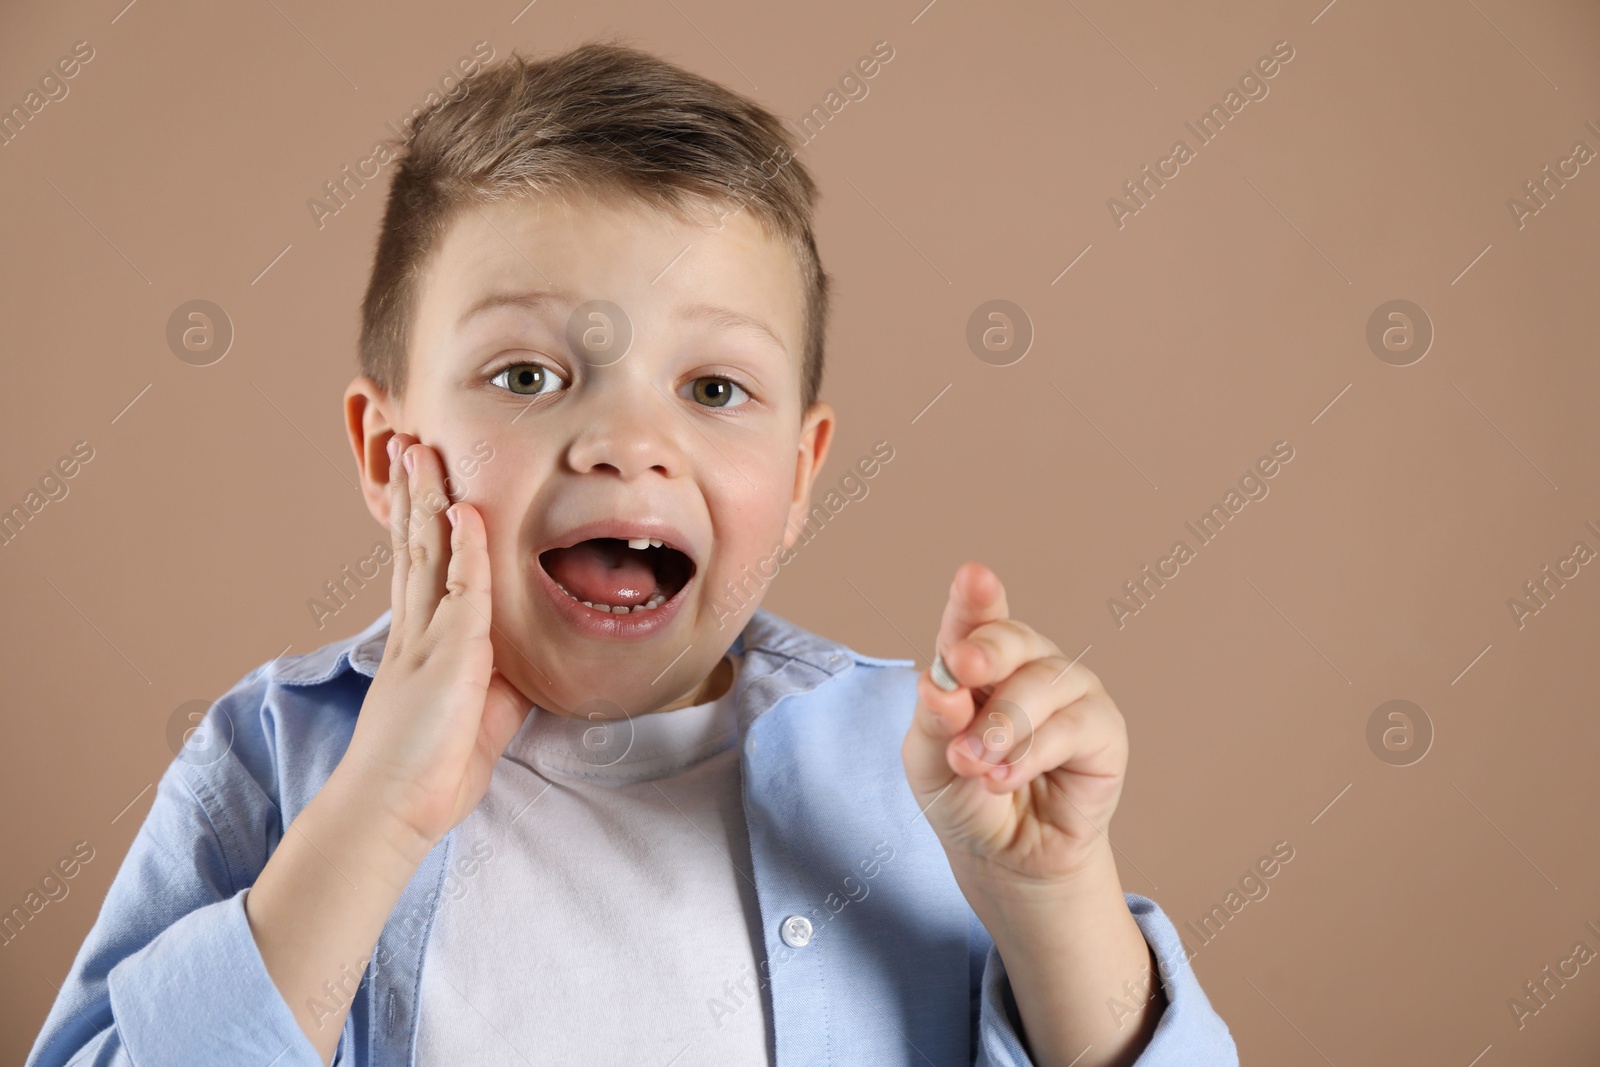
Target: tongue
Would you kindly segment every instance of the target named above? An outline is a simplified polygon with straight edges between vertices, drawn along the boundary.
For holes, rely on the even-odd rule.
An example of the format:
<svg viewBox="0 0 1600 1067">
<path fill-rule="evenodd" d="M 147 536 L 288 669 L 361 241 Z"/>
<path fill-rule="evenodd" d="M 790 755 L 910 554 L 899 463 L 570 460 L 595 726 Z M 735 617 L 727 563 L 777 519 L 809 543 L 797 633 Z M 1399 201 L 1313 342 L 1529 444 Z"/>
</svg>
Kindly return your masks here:
<svg viewBox="0 0 1600 1067">
<path fill-rule="evenodd" d="M 651 597 L 656 585 L 655 574 L 645 553 L 627 547 L 625 542 L 614 539 L 590 539 L 568 548 L 552 550 L 544 554 L 542 561 L 547 573 L 580 600 L 613 606 L 631 606 L 644 603 Z"/>
</svg>

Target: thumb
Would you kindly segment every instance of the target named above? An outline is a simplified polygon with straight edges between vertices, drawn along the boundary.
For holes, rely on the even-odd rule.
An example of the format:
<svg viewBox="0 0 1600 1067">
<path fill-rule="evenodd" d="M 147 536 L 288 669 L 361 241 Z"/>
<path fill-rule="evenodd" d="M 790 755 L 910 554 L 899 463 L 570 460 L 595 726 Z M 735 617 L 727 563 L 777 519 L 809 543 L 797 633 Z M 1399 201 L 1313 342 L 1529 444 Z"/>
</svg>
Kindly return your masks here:
<svg viewBox="0 0 1600 1067">
<path fill-rule="evenodd" d="M 970 725 L 975 715 L 975 704 L 971 689 L 959 688 L 952 692 L 945 692 L 934 683 L 928 670 L 917 675 L 916 686 L 917 699 L 912 720 L 902 747 L 902 758 L 908 781 L 914 795 L 922 802 L 948 785 L 957 775 L 947 754 L 951 740 Z"/>
<path fill-rule="evenodd" d="M 531 711 L 533 703 L 503 675 L 497 669 L 492 671 L 486 691 L 481 726 L 483 739 L 494 758 L 498 759 Z"/>
</svg>

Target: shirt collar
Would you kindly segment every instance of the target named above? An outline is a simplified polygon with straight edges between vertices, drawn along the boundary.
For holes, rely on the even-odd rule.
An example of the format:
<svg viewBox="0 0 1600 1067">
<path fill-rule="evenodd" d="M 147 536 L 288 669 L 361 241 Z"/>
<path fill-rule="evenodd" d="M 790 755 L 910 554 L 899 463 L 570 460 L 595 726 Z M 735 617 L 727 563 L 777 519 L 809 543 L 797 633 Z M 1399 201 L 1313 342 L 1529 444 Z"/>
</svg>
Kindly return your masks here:
<svg viewBox="0 0 1600 1067">
<path fill-rule="evenodd" d="M 265 673 L 271 681 L 286 685 L 307 686 L 328 682 L 352 669 L 369 678 L 374 677 L 388 635 L 391 612 L 387 610 L 359 633 L 351 637 L 330 643 L 307 653 L 281 657 L 258 668 L 258 673 Z"/>
</svg>

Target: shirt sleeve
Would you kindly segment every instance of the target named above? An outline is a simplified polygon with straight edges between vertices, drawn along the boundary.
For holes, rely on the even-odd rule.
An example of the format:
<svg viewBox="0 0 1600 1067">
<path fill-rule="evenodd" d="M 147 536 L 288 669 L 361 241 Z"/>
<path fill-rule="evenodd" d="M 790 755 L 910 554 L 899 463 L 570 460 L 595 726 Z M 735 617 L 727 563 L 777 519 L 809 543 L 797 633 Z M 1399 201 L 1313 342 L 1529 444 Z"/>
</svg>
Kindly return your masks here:
<svg viewBox="0 0 1600 1067">
<path fill-rule="evenodd" d="M 154 803 L 116 874 L 93 927 L 82 944 L 26 1062 L 26 1067 L 121 1065 L 254 1063 L 276 1067 L 323 1067 L 323 1062 L 273 983 L 251 933 L 244 908 L 249 886 L 265 860 L 277 810 L 236 762 L 226 769 L 194 767 L 180 754 L 159 779 Z M 224 802 L 213 781 L 221 773 L 234 781 L 234 791 L 252 800 Z"/>
<path fill-rule="evenodd" d="M 1239 1067 L 1237 1048 L 1226 1024 L 1212 1007 L 1189 963 L 1182 941 L 1169 919 L 1153 901 L 1137 894 L 1124 893 L 1129 909 L 1153 952 L 1167 1002 L 1150 1043 L 1135 1062 L 1135 1067 Z M 974 1067 L 1033 1067 L 1021 1040 L 1022 1024 L 1001 957 L 991 941 L 986 938 L 987 950 L 980 984 Z"/>
</svg>

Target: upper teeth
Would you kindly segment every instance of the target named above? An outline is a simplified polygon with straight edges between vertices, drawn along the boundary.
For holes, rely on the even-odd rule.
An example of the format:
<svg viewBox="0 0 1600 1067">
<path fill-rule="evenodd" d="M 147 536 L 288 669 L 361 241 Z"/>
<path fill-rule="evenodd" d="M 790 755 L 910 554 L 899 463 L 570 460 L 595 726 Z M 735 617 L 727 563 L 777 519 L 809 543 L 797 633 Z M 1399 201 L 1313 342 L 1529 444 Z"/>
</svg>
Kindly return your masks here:
<svg viewBox="0 0 1600 1067">
<path fill-rule="evenodd" d="M 642 550 L 648 547 L 654 547 L 659 548 L 663 547 L 663 541 L 651 538 L 638 538 L 636 539 L 630 539 L 626 542 L 631 549 Z"/>
</svg>

